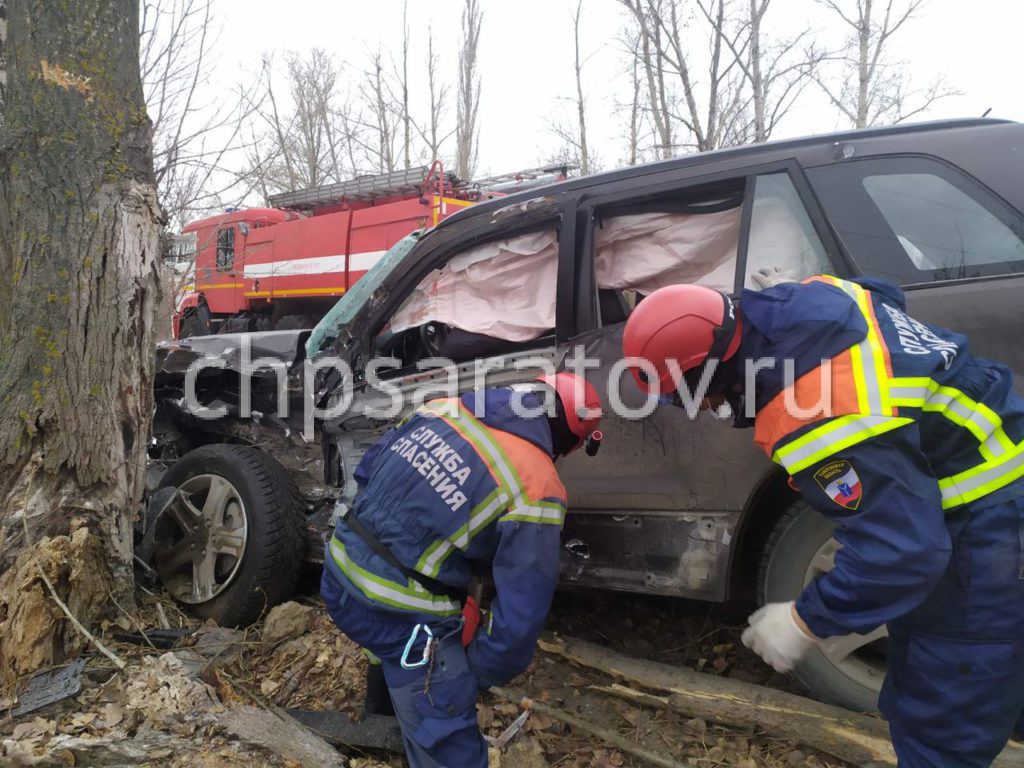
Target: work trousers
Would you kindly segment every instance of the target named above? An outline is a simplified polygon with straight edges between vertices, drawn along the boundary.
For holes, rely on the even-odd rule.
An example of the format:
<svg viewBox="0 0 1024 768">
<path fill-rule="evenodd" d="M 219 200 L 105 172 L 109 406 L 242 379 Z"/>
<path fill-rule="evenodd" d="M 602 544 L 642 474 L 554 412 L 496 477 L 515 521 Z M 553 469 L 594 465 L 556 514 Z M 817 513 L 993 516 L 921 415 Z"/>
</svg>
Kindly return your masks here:
<svg viewBox="0 0 1024 768">
<path fill-rule="evenodd" d="M 368 606 L 353 596 L 325 570 L 321 585 L 321 592 L 332 620 L 348 637 L 379 659 L 402 732 L 406 752 L 411 768 L 487 768 L 487 746 L 478 727 L 476 704 L 478 696 L 478 680 L 470 669 L 461 642 L 462 618 L 439 618 L 427 622 L 436 641 L 429 662 L 414 669 L 403 668 L 401 661 L 417 621 L 393 612 Z M 416 663 L 422 659 L 427 635 L 422 629 L 408 654 L 407 663 Z"/>
<path fill-rule="evenodd" d="M 988 504 L 983 501 L 950 513 L 947 519 L 953 545 L 952 557 L 942 580 L 919 608 L 889 625 L 888 672 L 880 697 L 880 708 L 889 721 L 891 738 L 902 768 L 979 768 L 990 765 L 1020 723 L 1024 709 L 1024 578 L 1022 546 L 1024 539 L 1024 495 Z"/>
</svg>

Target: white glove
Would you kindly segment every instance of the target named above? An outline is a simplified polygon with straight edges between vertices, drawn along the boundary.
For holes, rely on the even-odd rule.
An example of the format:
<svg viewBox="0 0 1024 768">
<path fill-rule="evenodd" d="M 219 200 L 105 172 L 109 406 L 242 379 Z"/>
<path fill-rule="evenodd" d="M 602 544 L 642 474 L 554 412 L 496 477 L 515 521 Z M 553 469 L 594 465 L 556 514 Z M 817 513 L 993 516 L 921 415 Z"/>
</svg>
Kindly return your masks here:
<svg viewBox="0 0 1024 768">
<path fill-rule="evenodd" d="M 807 633 L 799 627 L 793 615 L 795 602 L 769 603 L 759 609 L 748 618 L 749 625 L 742 635 L 743 644 L 755 652 L 779 673 L 789 672 L 796 664 L 817 642 L 817 638 Z"/>
<path fill-rule="evenodd" d="M 792 282 L 798 282 L 797 277 L 790 271 L 777 266 L 764 267 L 757 270 L 750 275 L 751 280 L 761 291 L 783 283 Z"/>
</svg>

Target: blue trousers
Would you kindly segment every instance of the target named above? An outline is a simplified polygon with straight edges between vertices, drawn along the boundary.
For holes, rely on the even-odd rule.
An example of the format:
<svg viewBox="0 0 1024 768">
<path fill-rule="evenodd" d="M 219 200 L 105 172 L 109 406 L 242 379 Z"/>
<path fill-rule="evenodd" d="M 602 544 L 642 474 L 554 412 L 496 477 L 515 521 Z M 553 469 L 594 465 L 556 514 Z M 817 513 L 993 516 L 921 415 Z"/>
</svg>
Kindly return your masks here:
<svg viewBox="0 0 1024 768">
<path fill-rule="evenodd" d="M 432 663 L 409 671 L 401 666 L 401 658 L 417 620 L 366 605 L 354 597 L 325 570 L 322 578 L 321 592 L 332 620 L 348 637 L 380 659 L 411 768 L 487 768 L 487 746 L 478 728 L 476 705 L 479 681 L 469 668 L 461 641 L 461 618 L 439 618 L 428 623 L 437 642 Z M 425 635 L 421 633 L 409 655 L 409 661 L 417 661 L 422 657 Z"/>
<path fill-rule="evenodd" d="M 880 698 L 880 708 L 889 721 L 892 741 L 902 768 L 979 768 L 990 765 L 1016 727 L 1024 725 L 1024 576 L 1024 496 L 957 510 L 946 518 L 953 544 L 952 558 L 940 583 L 919 608 L 889 625 L 888 672 Z"/>
</svg>

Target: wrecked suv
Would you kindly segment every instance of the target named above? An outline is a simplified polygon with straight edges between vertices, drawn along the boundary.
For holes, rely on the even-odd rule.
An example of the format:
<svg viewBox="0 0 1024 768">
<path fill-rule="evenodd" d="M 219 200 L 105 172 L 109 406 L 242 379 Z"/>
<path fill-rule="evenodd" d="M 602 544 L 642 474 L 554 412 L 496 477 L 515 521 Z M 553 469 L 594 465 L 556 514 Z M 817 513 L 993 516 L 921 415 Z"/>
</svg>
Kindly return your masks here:
<svg viewBox="0 0 1024 768">
<path fill-rule="evenodd" d="M 1024 372 L 1024 318 L 1018 310 L 1024 275 L 1024 125 L 992 120 L 969 120 L 853 132 L 707 153 L 586 177 L 476 206 L 395 245 L 314 330 L 200 337 L 163 345 L 158 353 L 151 503 L 140 528 L 140 551 L 176 598 L 223 622 L 244 623 L 292 591 L 304 563 L 318 561 L 337 506 L 352 502 L 354 468 L 367 448 L 431 388 L 473 389 L 483 366 L 489 386 L 525 380 L 536 376 L 538 358 L 561 366 L 580 349 L 597 363 L 587 376 L 605 399 L 604 448 L 596 458 L 571 456 L 559 466 L 571 502 L 563 533 L 562 580 L 567 584 L 715 601 L 755 597 L 760 601 L 790 600 L 817 574 L 831 568 L 836 547 L 830 523 L 801 503 L 781 472 L 754 447 L 750 434 L 705 414 L 691 421 L 683 409 L 653 407 L 620 363 L 622 327 L 637 299 L 663 285 L 694 282 L 738 294 L 759 267 L 780 267 L 801 276 L 824 272 L 844 277 L 875 275 L 904 285 L 913 316 L 967 333 L 975 351 Z M 874 635 L 831 639 L 812 651 L 796 673 L 821 698 L 858 709 L 872 709 L 886 667 L 883 629 Z M 380 388 L 399 398 L 403 407 L 383 415 Z M 353 396 L 344 412 L 330 413 L 343 391 Z M 633 410 L 625 416 L 606 406 L 613 396 Z M 208 362 L 190 382 L 187 372 L 198 359 Z M 240 384 L 259 357 L 250 388 Z M 198 415 L 189 399 L 210 410 Z"/>
</svg>

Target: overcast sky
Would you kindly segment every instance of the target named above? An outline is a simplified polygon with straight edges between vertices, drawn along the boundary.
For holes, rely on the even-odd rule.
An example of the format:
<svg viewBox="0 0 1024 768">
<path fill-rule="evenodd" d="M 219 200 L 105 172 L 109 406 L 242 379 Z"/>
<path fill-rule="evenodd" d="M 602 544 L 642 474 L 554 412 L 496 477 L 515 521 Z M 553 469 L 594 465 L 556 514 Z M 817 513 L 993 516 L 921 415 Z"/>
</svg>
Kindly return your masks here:
<svg viewBox="0 0 1024 768">
<path fill-rule="evenodd" d="M 559 144 L 549 129 L 550 122 L 568 118 L 573 94 L 571 0 L 481 0 L 484 13 L 481 48 L 482 99 L 479 176 L 535 166 Z M 961 94 L 936 103 L 921 119 L 978 116 L 991 107 L 991 116 L 1024 120 L 1020 34 L 1024 27 L 1024 3 L 1020 0 L 932 0 L 893 40 L 889 58 L 906 62 L 918 83 L 923 85 L 938 75 Z M 212 92 L 252 78 L 262 54 L 324 48 L 346 64 L 349 81 L 356 82 L 367 53 L 380 47 L 386 56 L 400 53 L 402 0 L 288 0 L 215 0 L 215 11 L 222 26 L 216 79 L 208 85 Z M 604 168 L 620 164 L 624 149 L 624 117 L 616 108 L 629 89 L 628 64 L 619 41 L 626 19 L 617 0 L 585 0 L 582 28 L 584 54 L 589 57 L 584 72 L 592 140 Z M 441 70 L 455 84 L 462 3 L 456 0 L 414 1 L 409 3 L 414 65 L 425 57 L 426 30 L 431 27 L 444 57 Z M 769 32 L 785 30 L 789 35 L 809 26 L 821 46 L 837 45 L 843 33 L 831 14 L 809 0 L 774 0 L 768 19 Z M 799 110 L 791 113 L 774 137 L 781 138 L 848 127 L 817 91 L 808 88 Z"/>
</svg>

